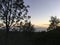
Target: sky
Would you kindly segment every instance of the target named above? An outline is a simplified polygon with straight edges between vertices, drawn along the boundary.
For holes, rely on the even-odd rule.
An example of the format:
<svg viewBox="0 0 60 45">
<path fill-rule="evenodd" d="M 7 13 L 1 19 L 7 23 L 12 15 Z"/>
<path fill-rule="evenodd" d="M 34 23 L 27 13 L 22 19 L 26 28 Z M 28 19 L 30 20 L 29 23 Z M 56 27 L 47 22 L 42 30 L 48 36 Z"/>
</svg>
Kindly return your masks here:
<svg viewBox="0 0 60 45">
<path fill-rule="evenodd" d="M 28 8 L 29 12 L 29 13 L 27 14 L 31 16 L 31 20 L 32 24 L 40 26 L 47 26 L 49 23 L 50 17 L 53 16 L 58 16 L 56 17 L 60 18 L 60 0 L 24 0 L 25 4 L 30 6 L 29 10 Z"/>
</svg>

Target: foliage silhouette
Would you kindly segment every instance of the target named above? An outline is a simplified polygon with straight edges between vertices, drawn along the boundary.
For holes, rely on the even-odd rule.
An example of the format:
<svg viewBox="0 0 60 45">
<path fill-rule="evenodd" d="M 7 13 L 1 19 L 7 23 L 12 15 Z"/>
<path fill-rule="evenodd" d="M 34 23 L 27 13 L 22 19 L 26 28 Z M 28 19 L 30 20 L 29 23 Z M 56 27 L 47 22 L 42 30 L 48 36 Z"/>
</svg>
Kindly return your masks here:
<svg viewBox="0 0 60 45">
<path fill-rule="evenodd" d="M 23 21 L 27 20 L 31 18 L 31 16 L 27 16 L 28 10 L 27 8 L 29 8 L 29 5 L 25 6 L 24 3 L 24 1 L 22 0 L 0 0 L 0 19 L 4 21 L 3 22 L 6 26 L 6 40 L 8 37 L 8 32 L 10 29 L 13 30 L 9 27 L 12 27 L 13 23 L 17 23 L 20 22 L 20 25 L 22 25 L 22 21 L 21 23 L 20 21 L 24 20 Z M 21 26 L 19 27 L 21 28 Z M 30 26 L 30 25 L 29 24 L 29 26 Z M 6 43 L 6 45 L 7 45 L 7 44 Z"/>
<path fill-rule="evenodd" d="M 51 16 L 51 20 L 48 21 L 51 23 L 48 28 L 47 30 L 50 31 L 48 30 L 53 30 L 57 28 L 57 26 L 60 22 L 59 17 L 58 19 L 55 15 L 55 17 Z"/>
<path fill-rule="evenodd" d="M 35 31 L 33 24 L 32 26 L 31 22 L 27 22 L 27 20 L 23 26 L 23 32 L 26 32 L 24 31 L 29 32 L 34 32 L 34 29 Z"/>
<path fill-rule="evenodd" d="M 12 27 L 13 23 L 18 22 L 22 20 L 23 20 L 29 16 L 26 16 L 28 12 L 28 9 L 26 8 L 30 7 L 28 5 L 26 6 L 24 5 L 24 1 L 22 0 L 0 0 L 0 19 L 4 21 L 2 22 L 5 23 L 7 28 L 7 30 L 8 32 L 11 25 Z"/>
</svg>

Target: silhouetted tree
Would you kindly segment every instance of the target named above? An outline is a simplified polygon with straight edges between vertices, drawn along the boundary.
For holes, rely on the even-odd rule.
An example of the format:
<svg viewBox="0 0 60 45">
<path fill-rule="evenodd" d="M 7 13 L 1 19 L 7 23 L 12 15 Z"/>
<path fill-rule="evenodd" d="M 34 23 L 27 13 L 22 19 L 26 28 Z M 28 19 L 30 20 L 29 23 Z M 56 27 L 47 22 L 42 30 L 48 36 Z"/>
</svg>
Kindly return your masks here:
<svg viewBox="0 0 60 45">
<path fill-rule="evenodd" d="M 23 20 L 26 19 L 24 18 L 28 16 L 26 16 L 28 11 L 27 8 L 28 7 L 30 6 L 25 6 L 23 0 L 0 0 L 0 13 L 1 21 L 2 19 L 4 24 L 5 22 L 7 29 L 7 31 L 9 31 L 9 27 L 15 22 L 20 22 L 18 21 Z"/>
<path fill-rule="evenodd" d="M 35 30 L 33 25 L 32 25 L 30 21 L 29 22 L 26 20 L 25 19 L 25 23 L 23 27 L 23 31 L 26 32 L 34 32 L 34 30 Z"/>
<path fill-rule="evenodd" d="M 7 31 L 6 30 L 7 34 L 8 37 L 8 32 L 10 27 L 14 22 L 18 22 L 25 19 L 26 16 L 28 11 L 27 7 L 28 7 L 30 6 L 26 6 L 25 7 L 24 2 L 23 0 L 0 0 L 0 19 L 4 21 L 2 22 L 6 24 L 6 29 Z"/>
<path fill-rule="evenodd" d="M 48 28 L 47 30 L 51 30 L 56 29 L 57 24 L 60 23 L 60 20 L 55 16 L 56 17 L 51 16 L 51 20 L 48 21 L 51 23 Z"/>
</svg>

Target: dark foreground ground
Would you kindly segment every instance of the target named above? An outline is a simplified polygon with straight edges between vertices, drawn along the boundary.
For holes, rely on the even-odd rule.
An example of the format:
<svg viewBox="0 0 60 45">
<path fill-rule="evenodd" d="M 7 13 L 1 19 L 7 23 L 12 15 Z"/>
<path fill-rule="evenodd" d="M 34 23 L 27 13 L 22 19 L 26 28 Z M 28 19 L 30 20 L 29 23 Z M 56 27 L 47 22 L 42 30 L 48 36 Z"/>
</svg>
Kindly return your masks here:
<svg viewBox="0 0 60 45">
<path fill-rule="evenodd" d="M 0 31 L 0 45 L 5 45 L 5 43 L 6 41 L 8 45 L 59 45 L 60 43 L 60 30 L 57 31 L 56 29 L 55 31 L 43 32 L 37 32 L 39 33 L 35 32 L 21 32 L 23 33 L 19 32 L 9 32 L 8 35 L 7 42 L 6 39 L 6 32 L 4 31 Z"/>
</svg>

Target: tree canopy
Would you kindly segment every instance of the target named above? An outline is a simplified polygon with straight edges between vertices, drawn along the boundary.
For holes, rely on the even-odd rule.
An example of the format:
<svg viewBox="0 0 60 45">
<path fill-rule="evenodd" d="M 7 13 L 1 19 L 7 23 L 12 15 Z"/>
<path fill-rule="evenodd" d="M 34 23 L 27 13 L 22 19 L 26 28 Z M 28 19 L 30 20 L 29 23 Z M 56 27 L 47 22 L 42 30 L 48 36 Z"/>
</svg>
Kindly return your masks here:
<svg viewBox="0 0 60 45">
<path fill-rule="evenodd" d="M 24 1 L 22 0 L 0 0 L 0 19 L 4 21 L 2 22 L 5 23 L 7 28 L 9 27 L 14 23 L 16 23 L 22 20 L 26 20 L 27 18 L 30 19 L 30 16 L 27 16 L 28 11 L 27 7 L 28 9 L 29 5 L 25 6 L 24 3 Z"/>
<path fill-rule="evenodd" d="M 60 23 L 60 19 L 55 16 L 51 16 L 51 20 L 49 20 L 50 24 L 48 28 L 48 30 L 51 30 L 56 29 L 57 24 L 59 24 Z"/>
</svg>

